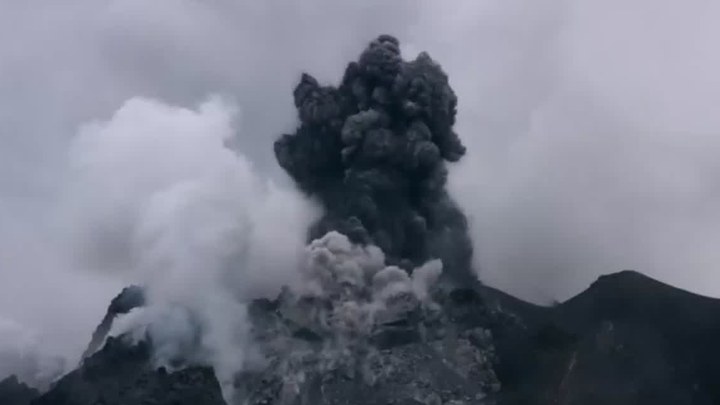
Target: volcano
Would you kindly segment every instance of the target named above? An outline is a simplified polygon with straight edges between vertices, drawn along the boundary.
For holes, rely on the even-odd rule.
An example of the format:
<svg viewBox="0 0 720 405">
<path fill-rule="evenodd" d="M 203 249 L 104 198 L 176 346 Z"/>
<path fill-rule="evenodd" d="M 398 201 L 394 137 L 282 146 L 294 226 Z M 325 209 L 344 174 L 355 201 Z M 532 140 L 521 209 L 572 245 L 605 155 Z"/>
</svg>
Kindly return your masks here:
<svg viewBox="0 0 720 405">
<path fill-rule="evenodd" d="M 372 342 L 383 356 L 374 366 L 384 368 L 385 377 L 372 382 L 347 370 L 320 370 L 310 362 L 296 365 L 308 377 L 295 385 L 296 394 L 289 393 L 277 362 L 238 376 L 237 384 L 248 404 L 448 404 L 701 404 L 720 404 L 720 389 L 716 383 L 720 377 L 718 340 L 720 336 L 720 300 L 699 296 L 662 283 L 636 272 L 626 271 L 603 276 L 577 296 L 550 308 L 530 304 L 490 287 L 456 288 L 437 294 L 444 315 L 431 326 L 428 320 L 407 316 L 382 326 Z M 151 367 L 149 346 L 127 344 L 120 338 L 109 338 L 101 349 L 86 359 L 80 367 L 57 381 L 49 391 L 41 394 L 12 377 L 0 382 L 0 403 L 11 405 L 45 404 L 49 405 L 224 404 L 219 385 L 211 368 L 192 367 L 172 373 Z M 292 325 L 282 297 L 275 300 L 256 300 L 251 307 L 258 334 L 275 333 L 278 319 Z M 295 323 L 290 328 L 291 338 L 308 347 L 322 344 L 322 335 Z"/>
<path fill-rule="evenodd" d="M 221 381 L 216 370 L 196 357 L 177 357 L 168 365 L 158 365 L 154 358 L 159 345 L 152 332 L 109 335 L 115 319 L 154 305 L 143 285 L 127 287 L 110 304 L 106 314 L 93 334 L 79 365 L 41 392 L 12 377 L 0 382 L 0 405 L 236 405 L 387 405 L 495 404 L 499 405 L 720 404 L 720 348 L 720 300 L 694 295 L 630 270 L 603 276 L 577 296 L 553 306 L 536 306 L 479 282 L 472 267 L 473 251 L 466 217 L 446 189 L 448 166 L 464 157 L 466 149 L 453 129 L 458 101 L 441 66 L 424 52 L 409 62 L 402 57 L 398 39 L 383 34 L 371 42 L 356 61 L 349 63 L 338 86 L 324 85 L 305 72 L 293 93 L 299 124 L 294 132 L 281 135 L 273 145 L 277 160 L 302 193 L 318 202 L 323 213 L 308 231 L 305 262 L 298 270 L 298 285 L 285 287 L 277 297 L 240 302 L 246 310 L 252 353 L 230 381 Z M 202 339 L 202 323 L 187 322 L 196 329 L 176 352 L 193 349 Z"/>
</svg>

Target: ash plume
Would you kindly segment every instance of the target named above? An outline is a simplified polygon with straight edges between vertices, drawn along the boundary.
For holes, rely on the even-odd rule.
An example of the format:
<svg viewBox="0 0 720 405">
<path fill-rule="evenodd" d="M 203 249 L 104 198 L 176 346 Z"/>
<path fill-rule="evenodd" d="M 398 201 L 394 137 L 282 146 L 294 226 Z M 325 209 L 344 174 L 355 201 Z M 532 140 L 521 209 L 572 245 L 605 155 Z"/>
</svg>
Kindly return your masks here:
<svg viewBox="0 0 720 405">
<path fill-rule="evenodd" d="M 381 35 L 369 44 L 357 61 L 349 63 L 339 86 L 323 86 L 310 74 L 303 74 L 294 92 L 294 102 L 301 122 L 295 133 L 284 135 L 273 144 L 277 161 L 305 193 L 320 200 L 326 212 L 311 228 L 309 240 L 316 239 L 330 231 L 339 231 L 356 243 L 377 245 L 384 252 L 389 263 L 409 271 L 431 259 L 441 259 L 450 278 L 471 279 L 472 244 L 467 232 L 467 219 L 446 190 L 447 173 L 446 162 L 456 162 L 462 158 L 466 150 L 453 128 L 458 100 L 443 69 L 426 53 L 421 53 L 412 61 L 402 60 L 399 41 L 390 35 Z"/>
<path fill-rule="evenodd" d="M 395 266 L 387 266 L 384 254 L 378 247 L 372 245 L 362 246 L 352 244 L 348 237 L 332 230 L 320 239 L 313 240 L 307 247 L 305 263 L 300 267 L 302 281 L 288 290 L 295 298 L 281 297 L 284 301 L 292 303 L 286 310 L 300 318 L 305 318 L 301 323 L 325 336 L 331 336 L 342 341 L 345 350 L 349 350 L 353 343 L 363 346 L 367 345 L 367 339 L 377 325 L 392 322 L 425 305 L 433 306 L 429 294 L 443 270 L 442 262 L 436 260 L 430 261 L 415 269 L 411 275 Z"/>
</svg>

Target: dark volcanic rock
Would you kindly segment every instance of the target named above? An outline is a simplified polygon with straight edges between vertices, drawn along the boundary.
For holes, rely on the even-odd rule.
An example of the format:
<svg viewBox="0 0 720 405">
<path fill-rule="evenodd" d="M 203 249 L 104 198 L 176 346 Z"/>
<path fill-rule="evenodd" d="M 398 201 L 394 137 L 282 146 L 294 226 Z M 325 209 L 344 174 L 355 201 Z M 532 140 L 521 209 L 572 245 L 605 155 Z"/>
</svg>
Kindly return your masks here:
<svg viewBox="0 0 720 405">
<path fill-rule="evenodd" d="M 502 326 L 494 329 L 500 361 L 497 371 L 504 387 L 501 404 L 566 404 L 571 405 L 622 404 L 720 404 L 720 350 L 717 343 L 720 339 L 720 300 L 703 297 L 674 288 L 632 271 L 626 271 L 602 277 L 583 293 L 553 308 L 534 307 L 491 289 L 486 289 L 486 294 L 496 304 L 517 315 L 526 327 Z"/>
<path fill-rule="evenodd" d="M 15 375 L 0 381 L 0 404 L 5 405 L 25 405 L 29 404 L 31 400 L 35 398 L 39 395 L 38 391 L 19 381 Z"/>
<path fill-rule="evenodd" d="M 132 285 L 125 288 L 112 300 L 103 319 L 94 332 L 88 346 L 82 356 L 83 360 L 92 354 L 102 346 L 112 326 L 114 319 L 119 315 L 125 314 L 136 308 L 141 307 L 145 305 L 145 293 L 142 287 Z"/>
<path fill-rule="evenodd" d="M 30 403 L 34 405 L 202 405 L 225 405 L 219 385 L 212 370 L 208 368 L 190 367 L 176 372 L 170 373 L 162 369 L 156 369 L 150 365 L 150 350 L 147 344 L 130 345 L 118 339 L 110 338 L 101 350 L 85 360 L 81 367 L 65 376 L 48 392 Z"/>
<path fill-rule="evenodd" d="M 237 378 L 236 386 L 239 396 L 246 399 L 248 405 L 273 404 L 317 405 L 346 404 L 380 405 L 391 404 L 490 404 L 492 395 L 501 388 L 494 371 L 496 359 L 491 332 L 483 327 L 493 317 L 476 291 L 463 291 L 457 300 L 459 290 L 437 291 L 434 298 L 440 307 L 433 310 L 410 309 L 389 317 L 389 321 L 378 325 L 367 339 L 349 340 L 330 335 L 299 315 L 296 306 L 285 308 L 289 301 L 282 297 L 275 305 L 264 301 L 252 306 L 250 312 L 255 328 L 254 333 L 268 362 L 244 372 Z M 303 305 L 323 305 L 317 302 Z"/>
<path fill-rule="evenodd" d="M 607 405 L 720 404 L 720 348 L 720 300 L 703 297 L 676 289 L 634 272 L 623 272 L 599 278 L 588 290 L 555 307 L 534 306 L 485 285 L 436 293 L 437 311 L 423 312 L 409 311 L 382 324 L 364 347 L 350 341 L 345 347 L 284 306 L 282 300 L 260 300 L 253 303 L 249 312 L 267 361 L 254 365 L 236 377 L 236 393 L 250 404 L 334 405 L 387 404 Z M 147 344 L 132 346 L 111 338 L 104 347 L 38 399 L 37 392 L 11 379 L 0 382 L 0 403 L 13 405 L 158 404 L 224 404 L 219 387 L 211 369 L 194 367 L 171 373 L 152 368 Z"/>
</svg>

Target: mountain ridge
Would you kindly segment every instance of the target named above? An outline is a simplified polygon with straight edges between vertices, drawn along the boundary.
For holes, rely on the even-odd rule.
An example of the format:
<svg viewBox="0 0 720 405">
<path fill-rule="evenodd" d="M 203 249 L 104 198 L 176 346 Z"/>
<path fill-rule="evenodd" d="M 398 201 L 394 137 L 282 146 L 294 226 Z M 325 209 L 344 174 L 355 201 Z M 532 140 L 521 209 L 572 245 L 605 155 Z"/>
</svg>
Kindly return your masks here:
<svg viewBox="0 0 720 405">
<path fill-rule="evenodd" d="M 691 293 L 668 285 L 636 272 L 624 271 L 600 277 L 584 291 L 562 303 L 549 307 L 528 303 L 494 288 L 478 284 L 472 288 L 454 288 L 440 298 L 444 323 L 437 329 L 444 337 L 429 338 L 410 333 L 416 327 L 407 322 L 399 329 L 381 330 L 390 340 L 380 352 L 386 363 L 438 371 L 427 374 L 399 374 L 370 384 L 359 377 L 347 376 L 331 381 L 337 370 L 313 374 L 317 380 L 298 390 L 302 393 L 292 399 L 277 397 L 283 385 L 273 387 L 266 370 L 242 376 L 245 380 L 237 385 L 246 393 L 260 389 L 264 396 L 252 404 L 411 403 L 496 404 L 500 405 L 531 404 L 707 404 L 720 403 L 720 388 L 714 385 L 720 376 L 718 340 L 720 335 L 720 300 Z M 0 403 L 15 405 L 56 405 L 172 403 L 223 404 L 219 386 L 211 369 L 191 367 L 174 373 L 150 367 L 145 347 L 129 349 L 119 339 L 109 338 L 101 350 L 88 358 L 81 367 L 62 378 L 47 392 L 30 400 L 10 402 L 16 379 L 0 382 Z M 257 302 L 255 312 L 262 317 L 277 317 L 278 302 Z M 492 375 L 472 376 L 494 368 L 499 385 L 491 388 Z M 374 391 L 371 401 L 360 400 L 357 395 L 367 389 Z M 187 396 L 186 392 L 193 392 L 195 402 L 171 402 Z M 473 390 L 474 381 L 486 381 L 485 390 Z M 108 379 L 124 380 L 127 384 L 107 384 Z M 132 363 L 128 370 L 117 366 L 125 361 Z M 449 358 L 454 365 L 451 369 L 442 368 Z M 471 372 L 464 374 L 454 372 L 462 366 Z M 459 358 L 453 353 L 475 353 Z M 106 380 L 92 377 L 104 373 Z M 438 392 L 422 388 L 424 383 Z M 425 379 L 420 385 L 412 378 Z"/>
</svg>

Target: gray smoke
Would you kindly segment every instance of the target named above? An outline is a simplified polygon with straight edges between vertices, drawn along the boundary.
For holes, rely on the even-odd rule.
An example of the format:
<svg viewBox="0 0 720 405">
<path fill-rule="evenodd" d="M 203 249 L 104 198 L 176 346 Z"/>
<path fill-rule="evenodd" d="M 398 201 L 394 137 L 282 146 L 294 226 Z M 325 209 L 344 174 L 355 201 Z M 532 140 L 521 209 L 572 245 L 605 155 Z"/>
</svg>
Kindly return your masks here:
<svg viewBox="0 0 720 405">
<path fill-rule="evenodd" d="M 142 287 L 138 286 L 130 286 L 123 289 L 120 294 L 112 300 L 104 317 L 93 333 L 89 344 L 82 356 L 83 360 L 92 354 L 104 344 L 106 338 L 112 327 L 115 318 L 128 313 L 134 309 L 145 305 L 145 293 Z"/>
<path fill-rule="evenodd" d="M 40 389 L 46 388 L 65 371 L 66 361 L 60 356 L 44 348 L 37 333 L 15 322 L 0 318 L 0 381 L 11 374 L 15 374 L 19 379 L 27 384 Z"/>
<path fill-rule="evenodd" d="M 109 302 L 126 285 L 144 280 L 131 272 L 112 271 L 128 262 L 125 248 L 111 241 L 127 240 L 121 226 L 129 206 L 111 200 L 108 187 L 134 197 L 143 174 L 175 155 L 197 167 L 211 166 L 216 154 L 187 152 L 172 140 L 142 147 L 108 145 L 107 157 L 117 156 L 117 164 L 101 171 L 93 185 L 72 189 L 65 152 L 76 139 L 79 125 L 92 120 L 107 121 L 128 100 L 141 95 L 192 111 L 210 93 L 232 94 L 244 113 L 232 141 L 263 178 L 274 179 L 281 191 L 287 176 L 277 167 L 270 143 L 278 134 L 295 130 L 294 107 L 288 92 L 297 82 L 300 67 L 307 69 L 322 83 L 333 83 L 370 38 L 387 31 L 400 37 L 403 54 L 413 56 L 423 49 L 441 62 L 459 99 L 456 129 L 470 152 L 450 168 L 448 187 L 468 216 L 478 270 L 483 281 L 521 296 L 543 302 L 574 295 L 600 274 L 630 267 L 695 292 L 718 296 L 720 221 L 717 192 L 720 116 L 713 111 L 720 98 L 720 60 L 716 44 L 720 4 L 703 0 L 590 0 L 539 2 L 534 0 L 457 0 L 450 7 L 444 2 L 415 0 L 344 2 L 334 0 L 280 1 L 195 1 L 0 0 L 0 277 L 0 317 L 36 338 L 39 347 L 75 365 Z M 249 252 L 271 262 L 283 256 L 270 241 L 288 234 L 268 216 L 271 226 L 254 228 L 265 233 Z M 69 220 L 59 201 L 62 194 L 86 191 L 86 205 Z M 248 275 L 247 288 L 272 285 L 280 274 L 261 270 Z M 86 267 L 68 259 L 78 251 L 96 258 Z M 118 150 L 156 150 L 155 155 L 139 160 Z M 273 211 L 283 212 L 293 199 L 281 193 Z M 233 197 L 228 205 L 241 212 L 245 205 Z M 14 348 L 13 338 L 0 339 L 0 346 Z M 88 234 L 76 241 L 73 230 L 81 228 Z M 181 133 L 184 124 L 166 130 Z"/>
<path fill-rule="evenodd" d="M 270 311 L 256 311 L 253 335 L 264 358 L 259 365 L 250 363 L 241 377 L 239 396 L 244 399 L 254 398 L 253 402 L 263 402 L 257 395 L 269 394 L 272 399 L 276 387 L 282 403 L 293 403 L 302 393 L 300 387 L 308 388 L 307 382 L 320 376 L 339 375 L 360 379 L 370 384 L 382 379 L 392 368 L 382 364 L 386 356 L 380 350 L 383 340 L 387 341 L 387 332 L 395 326 L 421 319 L 437 321 L 440 307 L 431 299 L 443 268 L 439 259 L 428 262 L 409 273 L 399 267 L 386 265 L 386 256 L 377 246 L 353 244 L 347 236 L 333 231 L 311 242 L 306 248 L 303 263 L 297 268 L 301 276 L 297 283 L 287 288 L 271 305 L 275 308 Z"/>
<path fill-rule="evenodd" d="M 305 263 L 300 267 L 301 281 L 290 289 L 296 296 L 296 307 L 287 309 L 305 318 L 310 329 L 320 331 L 338 340 L 342 349 L 349 349 L 348 344 L 357 343 L 365 344 L 375 325 L 402 319 L 407 311 L 411 311 L 422 304 L 430 304 L 429 291 L 441 275 L 443 267 L 439 260 L 430 261 L 413 270 L 411 274 L 395 266 L 387 266 L 385 254 L 375 245 L 362 246 L 351 243 L 347 236 L 332 231 L 308 244 Z"/>
<path fill-rule="evenodd" d="M 80 266 L 98 266 L 108 274 L 130 278 L 142 287 L 130 287 L 113 300 L 85 352 L 85 357 L 100 347 L 108 335 L 126 335 L 133 339 L 151 340 L 155 363 L 172 369 L 190 364 L 213 365 L 222 385 L 227 387 L 244 362 L 247 343 L 246 302 L 252 298 L 277 295 L 281 286 L 295 281 L 304 246 L 305 232 L 315 215 L 315 208 L 296 191 L 279 189 L 273 182 L 259 175 L 245 157 L 227 148 L 225 142 L 233 132 L 232 123 L 237 110 L 230 104 L 216 97 L 190 110 L 151 100 L 138 98 L 128 101 L 109 119 L 86 124 L 75 139 L 70 156 L 73 183 L 65 201 L 73 225 L 71 241 L 76 244 L 74 260 Z M 87 330 L 83 343 L 90 337 Z"/>
<path fill-rule="evenodd" d="M 345 234 L 357 243 L 377 245 L 387 256 L 388 261 L 408 270 L 434 258 L 441 258 L 449 274 L 459 279 L 471 277 L 472 244 L 467 234 L 467 219 L 445 190 L 447 178 L 446 162 L 457 162 L 466 152 L 453 128 L 458 100 L 443 69 L 424 52 L 411 61 L 402 60 L 398 39 L 382 34 L 362 52 L 358 60 L 348 65 L 339 86 L 321 86 L 314 77 L 304 73 L 293 94 L 301 125 L 294 134 L 283 135 L 275 144 L 275 153 L 278 161 L 304 192 L 319 199 L 326 212 L 309 233 L 312 240 L 334 230 Z"/>
</svg>

